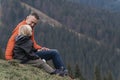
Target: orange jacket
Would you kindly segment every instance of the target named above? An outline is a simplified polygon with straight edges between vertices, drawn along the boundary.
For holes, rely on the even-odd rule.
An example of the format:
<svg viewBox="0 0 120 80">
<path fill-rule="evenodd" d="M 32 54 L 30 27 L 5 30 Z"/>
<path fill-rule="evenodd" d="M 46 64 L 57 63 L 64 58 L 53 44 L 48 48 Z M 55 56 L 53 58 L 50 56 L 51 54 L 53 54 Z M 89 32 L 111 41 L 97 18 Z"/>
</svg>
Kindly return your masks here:
<svg viewBox="0 0 120 80">
<path fill-rule="evenodd" d="M 5 58 L 6 60 L 10 60 L 13 59 L 13 50 L 15 43 L 15 37 L 18 35 L 19 27 L 21 27 L 21 25 L 23 25 L 27 24 L 25 20 L 23 20 L 23 21 L 19 23 L 15 29 L 13 30 L 12 35 L 9 40 L 6 48 L 5 54 Z M 40 49 L 42 47 L 38 45 L 37 44 L 34 38 L 34 31 L 32 31 L 32 37 L 31 38 L 34 44 L 34 48 L 36 49 Z"/>
</svg>

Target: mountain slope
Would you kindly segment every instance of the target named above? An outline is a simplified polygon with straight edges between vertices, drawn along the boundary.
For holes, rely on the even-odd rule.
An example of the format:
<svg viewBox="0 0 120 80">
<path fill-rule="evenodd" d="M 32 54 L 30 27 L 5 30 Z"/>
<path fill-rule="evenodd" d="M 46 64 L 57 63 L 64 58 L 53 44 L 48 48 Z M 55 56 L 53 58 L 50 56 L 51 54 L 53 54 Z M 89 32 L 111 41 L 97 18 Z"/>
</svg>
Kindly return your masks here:
<svg viewBox="0 0 120 80">
<path fill-rule="evenodd" d="M 34 12 L 38 13 L 39 17 L 40 15 L 40 20 L 44 23 L 48 23 L 50 25 L 54 27 L 54 26 L 61 27 L 62 25 L 62 24 L 55 20 L 46 15 L 40 11 L 36 9 L 25 3 L 21 2 L 20 2 L 22 6 L 26 8 L 27 9 L 29 9 Z"/>
<path fill-rule="evenodd" d="M 62 23 L 64 25 L 66 22 L 68 27 L 66 29 L 66 26 L 60 27 L 54 26 L 54 27 L 47 23 L 38 23 L 35 28 L 35 38 L 38 43 L 43 46 L 49 47 L 50 48 L 54 48 L 59 50 L 66 65 L 70 64 L 71 67 L 74 72 L 75 66 L 77 63 L 79 67 L 81 71 L 80 71 L 85 78 L 87 80 L 93 80 L 94 72 L 94 66 L 99 66 L 103 78 L 107 73 L 109 71 L 111 71 L 113 75 L 115 80 L 119 80 L 120 72 L 118 71 L 120 71 L 119 67 L 120 67 L 119 63 L 120 61 L 120 52 L 118 48 L 117 52 L 113 46 L 109 46 L 109 47 L 104 44 L 100 45 L 98 44 L 96 39 L 91 38 L 91 36 L 87 35 L 79 37 L 76 34 L 76 32 L 69 31 L 68 25 L 69 25 L 73 24 L 75 24 L 71 22 L 79 23 L 80 22 L 86 24 L 86 27 L 84 24 L 82 28 L 84 28 L 82 33 L 87 33 L 87 30 L 97 29 L 94 26 L 92 29 L 90 26 L 86 21 L 95 23 L 100 25 L 101 23 L 97 23 L 90 19 L 88 18 L 92 18 L 94 16 L 96 20 L 96 17 L 94 13 L 92 16 L 92 11 L 96 12 L 93 9 L 90 13 L 89 10 L 89 9 L 85 7 L 77 7 L 77 6 L 73 8 L 73 4 L 67 5 L 70 4 L 66 2 L 67 6 L 65 8 L 64 2 L 61 2 L 61 0 L 32 0 L 33 1 L 31 5 L 32 9 L 33 7 L 37 9 L 38 9 L 55 19 Z M 1 45 L 4 49 L 3 45 L 5 45 L 8 39 L 8 36 L 10 36 L 10 33 L 15 26 L 19 21 L 24 19 L 27 14 L 25 13 L 29 13 L 32 10 L 26 10 L 26 8 L 22 6 L 21 5 L 19 1 L 15 0 L 3 0 L 2 2 L 3 14 L 4 16 L 2 17 L 4 26 L 0 27 L 0 32 L 3 36 L 3 37 L 0 42 Z M 102 16 L 100 15 L 103 14 L 103 22 L 106 25 L 106 22 L 104 22 L 106 20 L 113 19 L 112 22 L 115 19 L 106 13 L 110 18 L 104 16 L 106 16 L 105 14 L 100 11 L 99 15 L 97 12 L 96 15 Z M 108 33 L 112 33 L 112 31 L 110 31 L 106 28 L 108 27 L 103 28 L 104 26 L 101 28 L 101 26 L 97 27 L 98 28 L 99 28 L 106 31 L 107 29 L 108 31 Z M 94 37 L 96 34 L 97 33 L 93 30 L 92 33 Z M 33 6 L 34 5 L 38 6 L 43 9 L 42 10 Z M 81 10 L 82 14 L 79 14 L 79 12 L 78 8 L 82 9 Z M 73 29 L 75 27 L 80 27 L 76 24 L 77 25 L 73 25 Z M 38 4 L 45 5 L 40 7 Z M 53 8 L 57 8 L 57 10 L 52 9 L 52 5 L 53 7 Z M 74 12 L 78 12 L 79 16 Z M 79 17 L 84 19 L 80 20 L 79 20 Z M 68 23 L 66 21 L 73 20 Z M 43 2 L 45 1 L 48 3 L 47 4 Z M 98 21 L 99 22 L 99 16 L 97 19 Z M 76 20 L 76 14 L 78 20 Z M 27 1 L 30 3 L 31 3 L 29 0 Z M 68 16 L 69 12 L 71 14 Z M 80 21 L 85 20 L 82 22 Z M 115 26 L 113 29 L 116 28 Z M 109 23 L 111 24 L 113 22 Z M 115 22 L 114 25 L 116 25 Z M 80 30 L 78 29 L 77 29 L 78 31 Z M 50 4 L 52 3 L 53 5 Z M 57 13 L 59 14 L 54 14 Z M 85 9 L 85 13 L 84 11 Z M 62 11 L 62 15 L 61 13 Z M 75 18 L 75 22 L 74 20 Z"/>
<path fill-rule="evenodd" d="M 36 9 L 33 7 L 23 2 L 20 3 L 26 8 L 37 13 L 38 13 L 39 17 L 40 15 L 40 20 L 44 23 L 46 23 L 52 26 L 53 27 L 62 27 L 63 25 L 61 23 L 54 19 L 50 17 L 49 17 L 40 11 L 41 10 Z M 67 28 L 66 28 L 69 32 L 73 33 L 77 36 L 79 37 L 77 38 L 81 38 L 86 37 L 90 40 L 92 40 L 98 44 L 100 45 L 104 43 L 101 43 L 101 42 L 91 38 L 91 37 L 85 35 L 77 32 L 71 29 Z"/>
<path fill-rule="evenodd" d="M 81 4 L 89 6 L 98 8 L 99 10 L 100 8 L 103 9 L 109 10 L 115 12 L 120 12 L 120 0 L 68 0 L 66 1 L 71 1 L 72 2 Z"/>
<path fill-rule="evenodd" d="M 115 12 L 120 12 L 120 0 L 117 0 L 113 2 L 108 4 L 105 6 L 104 5 L 105 9 L 108 9 Z"/>
<path fill-rule="evenodd" d="M 27 65 L 20 64 L 15 61 L 5 61 L 0 59 L 0 80 L 72 80 L 70 78 L 66 77 L 62 77 L 55 75 L 50 75 L 44 71 L 45 70 L 40 69 Z"/>
<path fill-rule="evenodd" d="M 75 2 L 87 5 L 97 7 L 103 7 L 108 4 L 114 2 L 118 0 L 67 0 L 70 1 Z"/>
<path fill-rule="evenodd" d="M 39 1 L 39 0 L 34 1 L 30 1 L 30 0 L 25 1 L 21 0 L 26 3 L 43 12 L 49 16 L 55 19 L 64 25 L 65 25 L 70 28 L 76 31 L 76 32 L 84 34 L 97 40 L 104 43 L 108 44 L 109 46 L 113 46 L 117 48 L 120 48 L 119 42 L 120 40 L 120 36 L 117 34 L 120 34 L 120 26 L 119 28 L 120 23 L 119 22 L 120 18 L 120 14 L 118 13 L 111 12 L 106 10 L 100 9 L 93 7 L 92 8 L 88 6 L 79 5 L 76 3 L 66 2 L 68 1 L 63 0 L 59 1 L 53 0 L 51 1 L 47 0 L 43 0 Z M 35 4 L 32 4 L 33 3 Z M 65 4 L 62 4 L 63 3 Z"/>
</svg>

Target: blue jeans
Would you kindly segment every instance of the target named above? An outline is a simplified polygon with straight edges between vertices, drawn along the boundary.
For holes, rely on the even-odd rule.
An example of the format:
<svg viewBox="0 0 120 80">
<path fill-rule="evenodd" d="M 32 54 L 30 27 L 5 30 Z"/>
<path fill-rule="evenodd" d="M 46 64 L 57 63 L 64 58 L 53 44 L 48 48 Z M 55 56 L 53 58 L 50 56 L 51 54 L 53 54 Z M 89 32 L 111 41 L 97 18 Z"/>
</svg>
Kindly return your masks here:
<svg viewBox="0 0 120 80">
<path fill-rule="evenodd" d="M 58 51 L 59 50 L 53 49 L 51 49 L 47 51 L 39 51 L 35 53 L 42 59 L 43 59 L 47 60 L 45 61 L 52 60 L 55 68 L 58 69 L 64 68 L 65 70 L 65 67 L 61 57 Z"/>
</svg>

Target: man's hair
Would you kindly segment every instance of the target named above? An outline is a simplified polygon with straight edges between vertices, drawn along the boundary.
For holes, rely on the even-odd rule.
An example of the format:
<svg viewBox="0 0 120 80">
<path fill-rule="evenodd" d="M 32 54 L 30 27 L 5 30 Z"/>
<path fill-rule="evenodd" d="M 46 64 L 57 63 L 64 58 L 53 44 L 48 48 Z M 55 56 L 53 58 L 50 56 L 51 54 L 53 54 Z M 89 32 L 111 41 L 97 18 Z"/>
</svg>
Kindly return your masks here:
<svg viewBox="0 0 120 80">
<path fill-rule="evenodd" d="M 18 35 L 29 36 L 33 35 L 32 34 L 32 28 L 28 25 L 24 25 L 20 26 Z"/>
<path fill-rule="evenodd" d="M 38 21 L 39 19 L 39 15 L 37 13 L 33 12 L 29 15 L 34 16 Z"/>
</svg>

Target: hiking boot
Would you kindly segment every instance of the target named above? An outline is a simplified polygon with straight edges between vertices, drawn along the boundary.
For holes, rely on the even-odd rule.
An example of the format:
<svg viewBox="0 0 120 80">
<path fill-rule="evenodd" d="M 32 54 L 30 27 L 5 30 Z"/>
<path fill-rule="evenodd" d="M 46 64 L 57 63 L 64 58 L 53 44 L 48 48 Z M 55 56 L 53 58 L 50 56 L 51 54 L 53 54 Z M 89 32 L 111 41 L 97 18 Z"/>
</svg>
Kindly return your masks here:
<svg viewBox="0 0 120 80">
<path fill-rule="evenodd" d="M 64 69 L 66 70 L 62 70 L 59 75 L 60 76 L 65 77 L 63 76 L 68 76 L 68 70 Z"/>
<path fill-rule="evenodd" d="M 53 72 L 49 74 L 58 74 L 58 76 L 61 72 L 62 74 L 61 70 L 57 69 Z"/>
</svg>

